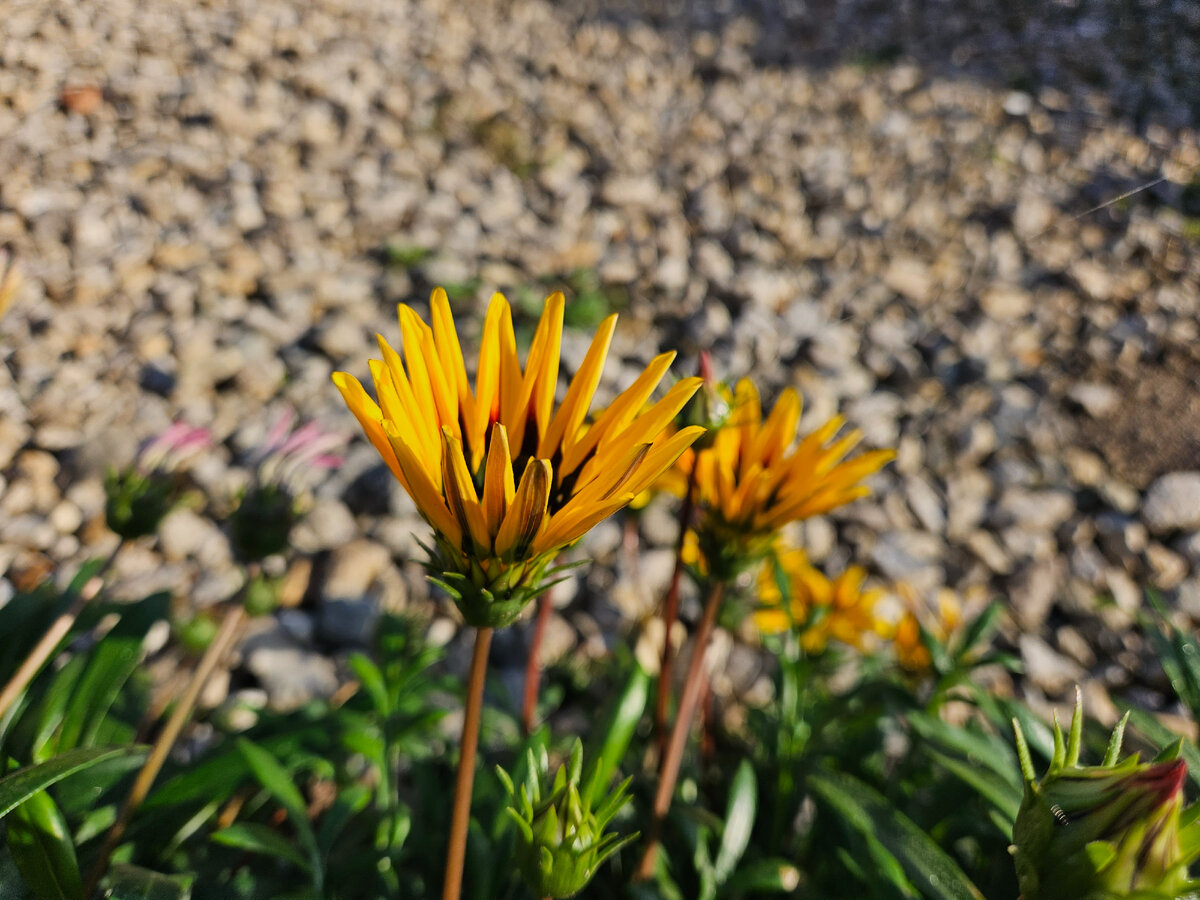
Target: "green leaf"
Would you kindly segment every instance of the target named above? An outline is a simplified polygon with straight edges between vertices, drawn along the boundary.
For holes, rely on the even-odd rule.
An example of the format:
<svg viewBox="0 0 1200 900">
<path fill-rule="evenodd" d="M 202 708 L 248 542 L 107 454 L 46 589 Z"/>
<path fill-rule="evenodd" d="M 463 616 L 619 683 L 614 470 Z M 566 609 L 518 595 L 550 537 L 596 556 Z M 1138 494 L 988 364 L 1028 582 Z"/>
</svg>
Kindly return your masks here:
<svg viewBox="0 0 1200 900">
<path fill-rule="evenodd" d="M 383 674 L 377 665 L 362 653 L 353 653 L 348 661 L 350 667 L 354 672 L 370 698 L 376 713 L 386 719 L 391 713 L 391 703 L 385 679 Z"/>
<path fill-rule="evenodd" d="M 214 842 L 250 852 L 274 857 L 292 864 L 306 872 L 312 872 L 310 860 L 291 842 L 270 827 L 259 823 L 236 823 L 212 834 L 211 838 Z"/>
<path fill-rule="evenodd" d="M 798 887 L 801 876 L 800 871 L 793 865 L 780 859 L 768 859 L 756 861 L 740 868 L 725 882 L 725 890 L 730 893 L 790 893 Z"/>
<path fill-rule="evenodd" d="M 324 880 L 317 840 L 307 813 L 307 807 L 302 795 L 293 782 L 290 775 L 270 752 L 244 738 L 238 738 L 237 743 L 238 749 L 256 778 L 283 806 L 297 833 L 298 838 L 310 855 L 311 861 L 309 868 L 318 882 Z"/>
<path fill-rule="evenodd" d="M 117 748 L 81 748 L 67 752 L 43 763 L 25 768 L 0 779 L 0 819 L 8 815 L 12 810 L 38 792 L 74 774 L 104 761 L 120 756 L 143 756 L 145 751 L 140 748 L 121 747 Z"/>
<path fill-rule="evenodd" d="M 638 665 L 631 676 L 615 707 L 604 729 L 596 732 L 603 737 L 598 754 L 591 747 L 586 757 L 595 760 L 581 796 L 585 806 L 590 805 L 605 791 L 626 753 L 648 701 L 651 676 Z"/>
<path fill-rule="evenodd" d="M 931 751 L 930 755 L 947 770 L 973 789 L 1000 812 L 1007 825 L 1003 835 L 1008 839 L 1012 838 L 1012 827 L 1018 812 L 1023 792 L 1021 788 L 1013 786 L 990 771 L 936 751 Z"/>
<path fill-rule="evenodd" d="M 94 648 L 86 670 L 77 685 L 58 733 L 55 749 L 59 751 L 90 745 L 125 683 L 133 673 L 139 661 L 142 643 L 140 638 L 116 636 L 109 634 Z"/>
<path fill-rule="evenodd" d="M 298 829 L 312 831 L 307 817 L 305 801 L 289 774 L 269 751 L 244 738 L 238 738 L 237 743 L 238 749 L 253 774 L 259 781 L 284 808 Z"/>
<path fill-rule="evenodd" d="M 32 796 L 13 811 L 6 821 L 8 847 L 25 882 L 38 900 L 83 900 L 83 890 L 81 877 L 70 831 L 60 811 L 48 793 L 41 791 Z"/>
<path fill-rule="evenodd" d="M 963 632 L 957 653 L 960 659 L 970 653 L 973 649 L 989 640 L 996 629 L 1004 606 L 1000 601 L 995 601 L 990 604 L 974 619 L 968 624 Z"/>
<path fill-rule="evenodd" d="M 108 890 L 105 900 L 190 900 L 192 876 L 169 876 L 124 863 L 117 863 L 112 866 L 107 880 Z"/>
<path fill-rule="evenodd" d="M 808 785 L 814 794 L 839 813 L 847 824 L 865 837 L 876 839 L 900 861 L 912 882 L 927 896 L 950 900 L 983 900 L 983 896 L 956 864 L 928 835 L 871 787 L 846 774 L 833 772 L 818 772 L 809 777 Z"/>
<path fill-rule="evenodd" d="M 721 840 L 714 866 L 716 880 L 721 884 L 732 874 L 748 845 L 753 827 L 757 808 L 757 785 L 753 767 L 748 759 L 743 759 L 739 765 L 732 782 Z"/>
<path fill-rule="evenodd" d="M 961 754 L 972 764 L 981 764 L 1005 782 L 1020 796 L 1023 785 L 1018 774 L 1017 761 L 1007 741 L 998 735 L 986 734 L 964 727 L 956 727 L 936 717 L 917 711 L 908 714 L 906 718 L 913 729 L 920 737 L 944 749 Z"/>
</svg>

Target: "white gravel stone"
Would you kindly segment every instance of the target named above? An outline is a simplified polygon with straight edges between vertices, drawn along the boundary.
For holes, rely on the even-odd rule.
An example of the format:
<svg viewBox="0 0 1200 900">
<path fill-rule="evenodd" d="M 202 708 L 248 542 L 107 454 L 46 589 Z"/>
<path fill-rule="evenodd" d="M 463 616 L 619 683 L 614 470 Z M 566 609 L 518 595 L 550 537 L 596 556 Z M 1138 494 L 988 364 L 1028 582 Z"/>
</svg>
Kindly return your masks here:
<svg viewBox="0 0 1200 900">
<path fill-rule="evenodd" d="M 1176 530 L 1200 530 L 1200 471 L 1184 471 L 1163 475 L 1152 484 L 1143 501 L 1142 515 L 1151 530 L 1156 533 L 1164 533 Z"/>
</svg>

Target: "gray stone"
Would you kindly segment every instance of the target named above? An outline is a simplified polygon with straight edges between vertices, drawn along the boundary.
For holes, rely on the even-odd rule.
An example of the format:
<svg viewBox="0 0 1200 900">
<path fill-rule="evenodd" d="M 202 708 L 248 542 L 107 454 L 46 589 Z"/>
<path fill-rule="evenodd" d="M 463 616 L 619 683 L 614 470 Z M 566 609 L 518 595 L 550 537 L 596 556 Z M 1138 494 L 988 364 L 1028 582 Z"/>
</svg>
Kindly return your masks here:
<svg viewBox="0 0 1200 900">
<path fill-rule="evenodd" d="M 339 685 L 336 668 L 332 660 L 297 643 L 293 637 L 280 626 L 275 625 L 246 639 L 241 650 L 246 668 L 257 678 L 268 696 L 271 708 L 280 711 L 293 710 L 316 698 L 329 698 Z"/>
<path fill-rule="evenodd" d="M 380 613 L 378 606 L 370 597 L 355 599 L 336 599 L 323 601 L 317 615 L 316 631 L 321 639 L 337 647 L 367 647 L 371 642 Z"/>
<path fill-rule="evenodd" d="M 1200 530 L 1200 470 L 1169 473 L 1160 477 L 1150 487 L 1143 502 L 1142 517 L 1153 532 L 1159 534 L 1177 530 Z"/>
<path fill-rule="evenodd" d="M 1060 696 L 1084 680 L 1087 674 L 1081 666 L 1057 652 L 1042 639 L 1031 634 L 1022 634 L 1019 639 L 1019 649 L 1026 674 L 1037 686 L 1051 696 Z"/>
<path fill-rule="evenodd" d="M 940 564 L 943 546 L 941 541 L 934 536 L 920 532 L 890 532 L 879 537 L 872 552 L 872 560 L 889 579 L 906 582 L 922 593 L 929 593 L 944 583 L 944 571 Z"/>
</svg>

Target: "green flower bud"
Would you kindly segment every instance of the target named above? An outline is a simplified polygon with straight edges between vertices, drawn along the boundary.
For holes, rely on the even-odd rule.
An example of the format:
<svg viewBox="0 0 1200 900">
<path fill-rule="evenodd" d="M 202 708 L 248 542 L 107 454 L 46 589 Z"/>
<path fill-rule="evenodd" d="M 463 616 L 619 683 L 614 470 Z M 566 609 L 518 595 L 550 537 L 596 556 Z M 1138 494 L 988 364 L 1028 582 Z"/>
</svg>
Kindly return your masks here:
<svg viewBox="0 0 1200 900">
<path fill-rule="evenodd" d="M 106 496 L 105 514 L 108 527 L 121 537 L 130 540 L 154 534 L 174 503 L 176 492 L 176 480 L 171 474 L 157 470 L 144 473 L 133 467 L 120 471 L 110 468 L 105 477 L 104 484 Z"/>
<path fill-rule="evenodd" d="M 1200 824 L 1179 827 L 1186 765 L 1178 756 L 1180 744 L 1152 763 L 1141 763 L 1136 754 L 1118 763 L 1127 714 L 1114 730 L 1102 766 L 1079 766 L 1082 737 L 1082 704 L 1078 694 L 1067 740 L 1056 720 L 1054 754 L 1046 775 L 1038 783 L 1020 724 L 1013 721 L 1026 791 L 1014 827 L 1013 854 L 1023 900 L 1058 900 L 1068 897 L 1084 900 L 1113 900 L 1136 897 L 1140 900 L 1174 900 L 1197 887 L 1188 877 L 1187 867 L 1200 853 Z"/>
<path fill-rule="evenodd" d="M 697 373 L 703 380 L 702 387 L 682 411 L 679 418 L 680 427 L 698 425 L 707 429 L 691 447 L 697 451 L 711 446 L 718 431 L 728 423 L 733 409 L 732 393 L 727 385 L 716 380 L 712 368 L 711 357 L 707 351 L 701 351 Z"/>
<path fill-rule="evenodd" d="M 581 791 L 580 784 L 591 784 L 592 772 L 586 781 L 582 779 L 582 743 L 576 739 L 568 765 L 559 767 L 551 783 L 547 754 L 543 746 L 537 758 L 531 749 L 528 754 L 528 776 L 517 791 L 510 776 L 500 768 L 496 769 L 511 798 L 511 804 L 506 811 L 518 827 L 516 858 L 518 868 L 529 889 L 538 897 L 566 898 L 575 895 L 588 883 L 605 860 L 637 837 L 637 833 L 623 837 L 604 831 L 609 822 L 628 801 L 628 778 L 593 810 L 591 798 Z"/>
<path fill-rule="evenodd" d="M 252 577 L 246 586 L 244 594 L 244 605 L 248 614 L 252 616 L 264 616 L 272 613 L 279 607 L 279 596 L 282 583 L 282 579 L 257 574 Z"/>
<path fill-rule="evenodd" d="M 233 546 L 240 558 L 248 562 L 256 562 L 287 549 L 290 533 L 299 516 L 293 494 L 285 486 L 275 483 L 253 484 L 242 497 L 240 504 L 230 518 L 230 534 Z"/>
</svg>

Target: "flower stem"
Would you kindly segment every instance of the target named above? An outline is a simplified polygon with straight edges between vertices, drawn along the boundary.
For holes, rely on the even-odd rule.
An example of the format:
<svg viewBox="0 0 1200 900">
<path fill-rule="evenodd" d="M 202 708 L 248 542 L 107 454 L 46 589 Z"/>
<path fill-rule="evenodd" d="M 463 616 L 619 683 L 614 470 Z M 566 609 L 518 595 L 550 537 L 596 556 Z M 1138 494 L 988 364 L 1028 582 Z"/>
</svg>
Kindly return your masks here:
<svg viewBox="0 0 1200 900">
<path fill-rule="evenodd" d="M 443 892 L 443 900 L 459 900 L 461 891 L 478 741 L 487 661 L 493 630 L 485 627 L 477 629 L 468 682 L 456 783 L 449 845 L 447 854 Z"/>
<path fill-rule="evenodd" d="M 232 646 L 246 617 L 245 606 L 238 602 L 227 613 L 216 635 L 206 650 L 190 682 L 152 748 L 127 797 L 116 822 L 109 831 L 89 877 L 83 896 L 92 896 L 107 869 L 112 853 L 118 845 L 133 815 L 145 799 L 177 739 L 189 720 L 206 683 L 218 664 Z"/>
<path fill-rule="evenodd" d="M 670 583 L 663 601 L 663 618 L 664 634 L 659 676 L 656 690 L 655 731 L 660 760 L 665 755 L 667 738 L 667 723 L 673 660 L 673 649 L 671 641 L 671 632 L 677 619 L 680 583 L 684 566 L 683 556 L 685 539 L 692 517 L 696 479 L 696 468 L 694 464 L 689 474 L 686 491 L 681 505 L 675 562 Z"/>
<path fill-rule="evenodd" d="M 708 644 L 727 585 L 722 581 L 715 581 L 712 585 L 694 640 L 693 651 L 666 754 L 663 758 L 652 811 L 652 819 L 646 848 L 634 876 L 635 881 L 649 880 L 654 872 L 663 823 L 669 810 L 680 769 L 691 722 L 695 714 L 704 680 L 703 669 Z"/>
<path fill-rule="evenodd" d="M 549 591 L 544 591 L 537 601 L 537 612 L 530 644 L 526 668 L 521 722 L 525 733 L 530 734 L 534 731 L 541 676 L 540 651 L 552 606 Z"/>
</svg>

